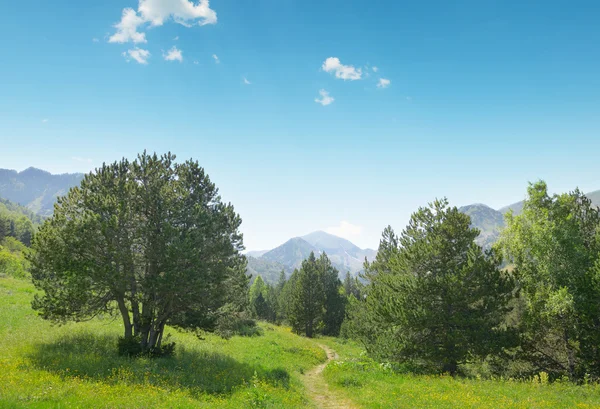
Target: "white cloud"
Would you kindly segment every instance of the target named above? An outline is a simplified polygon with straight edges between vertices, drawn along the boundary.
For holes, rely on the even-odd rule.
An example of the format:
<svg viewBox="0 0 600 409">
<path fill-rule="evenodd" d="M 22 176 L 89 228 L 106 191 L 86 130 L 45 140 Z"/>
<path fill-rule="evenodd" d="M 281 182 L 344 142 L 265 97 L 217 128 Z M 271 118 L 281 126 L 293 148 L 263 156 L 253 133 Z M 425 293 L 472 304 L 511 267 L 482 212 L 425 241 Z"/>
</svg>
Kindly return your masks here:
<svg viewBox="0 0 600 409">
<path fill-rule="evenodd" d="M 212 57 L 215 61 L 216 64 L 219 64 L 220 62 L 220 61 L 219 57 L 215 54 L 213 54 Z"/>
<path fill-rule="evenodd" d="M 196 59 L 195 61 L 193 61 L 194 66 L 195 65 L 199 65 L 199 63 Z"/>
<path fill-rule="evenodd" d="M 131 8 L 125 8 L 123 11 L 121 21 L 115 25 L 117 32 L 109 38 L 109 43 L 124 43 L 128 42 L 139 43 L 146 43 L 145 33 L 137 32 L 138 27 L 144 23 L 143 19 L 137 15 L 136 11 Z"/>
<path fill-rule="evenodd" d="M 136 61 L 141 64 L 147 64 L 150 56 L 151 55 L 149 51 L 147 50 L 136 47 L 136 48 L 128 50 L 127 52 L 123 52 L 122 55 L 128 60 L 126 61 L 130 61 L 130 59 L 134 59 Z"/>
<path fill-rule="evenodd" d="M 173 38 L 174 41 L 178 41 L 179 40 L 179 36 L 177 36 Z"/>
<path fill-rule="evenodd" d="M 359 236 L 362 232 L 362 227 L 360 226 L 354 225 L 346 221 L 341 221 L 339 225 L 337 226 L 328 227 L 325 231 L 336 236 L 348 239 L 353 239 Z"/>
<path fill-rule="evenodd" d="M 379 88 L 386 88 L 390 86 L 391 82 L 389 79 L 380 78 L 378 83 L 377 86 Z"/>
<path fill-rule="evenodd" d="M 252 83 L 245 77 L 243 78 L 244 84 L 248 85 L 251 85 Z"/>
<path fill-rule="evenodd" d="M 165 21 L 171 18 L 175 22 L 188 27 L 197 23 L 198 25 L 215 24 L 217 20 L 216 12 L 209 7 L 209 0 L 199 0 L 198 2 L 186 0 L 139 0 L 138 11 L 145 21 L 149 22 L 154 26 L 158 26 L 163 25 Z"/>
<path fill-rule="evenodd" d="M 50 120 L 46 118 L 45 118 L 43 120 L 42 118 L 42 123 L 46 123 Z"/>
<path fill-rule="evenodd" d="M 372 69 L 374 72 L 378 72 L 378 67 L 374 66 L 373 65 Z"/>
<path fill-rule="evenodd" d="M 90 164 L 94 161 L 90 158 L 74 157 L 72 157 L 72 160 L 79 162 L 87 163 L 91 163 Z"/>
<path fill-rule="evenodd" d="M 182 51 L 178 49 L 177 50 L 177 46 L 173 46 L 167 53 L 163 53 L 163 56 L 166 61 L 176 61 L 183 62 Z"/>
<path fill-rule="evenodd" d="M 95 43 L 98 43 L 100 40 L 97 38 L 95 37 L 91 40 Z"/>
<path fill-rule="evenodd" d="M 109 38 L 109 42 L 114 43 L 124 43 L 128 42 L 139 43 L 147 43 L 145 33 L 138 31 L 139 27 L 149 24 L 152 26 L 161 26 L 167 21 L 171 19 L 176 23 L 189 27 L 197 23 L 198 25 L 215 24 L 217 20 L 216 12 L 209 7 L 209 0 L 199 0 L 198 2 L 187 0 L 140 0 L 137 11 L 132 8 L 125 8 L 122 13 L 121 21 L 114 25 L 117 31 Z"/>
<path fill-rule="evenodd" d="M 317 98 L 314 101 L 324 106 L 330 105 L 330 104 L 334 102 L 335 99 L 329 95 L 329 94 L 326 90 L 322 89 L 319 92 L 321 99 Z"/>
<path fill-rule="evenodd" d="M 356 68 L 350 65 L 342 65 L 338 57 L 329 57 L 323 62 L 322 68 L 325 72 L 334 73 L 336 77 L 345 80 L 360 80 L 362 76 L 362 72 L 361 68 Z"/>
</svg>

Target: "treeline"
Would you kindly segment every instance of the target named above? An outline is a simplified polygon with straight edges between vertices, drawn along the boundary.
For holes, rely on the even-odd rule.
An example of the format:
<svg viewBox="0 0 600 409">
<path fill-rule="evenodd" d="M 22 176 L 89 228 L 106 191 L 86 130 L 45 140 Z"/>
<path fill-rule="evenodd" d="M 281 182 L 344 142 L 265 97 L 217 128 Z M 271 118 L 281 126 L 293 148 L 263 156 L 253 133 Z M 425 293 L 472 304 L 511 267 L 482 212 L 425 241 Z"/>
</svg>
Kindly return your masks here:
<svg viewBox="0 0 600 409">
<path fill-rule="evenodd" d="M 42 218 L 34 214 L 25 208 L 21 206 L 4 199 L 0 198 L 0 274 L 18 277 L 26 277 L 29 265 L 24 256 L 25 250 L 30 246 L 36 228 L 42 222 Z"/>
<path fill-rule="evenodd" d="M 7 237 L 14 238 L 27 246 L 30 246 L 36 227 L 43 221 L 41 217 L 34 214 L 23 207 L 4 199 L 0 198 L 0 243 Z"/>
<path fill-rule="evenodd" d="M 406 370 L 421 373 L 434 373 L 500 375 L 508 377 L 527 377 L 544 372 L 552 379 L 590 380 L 600 378 L 600 212 L 580 191 L 550 196 L 544 182 L 530 184 L 522 215 L 508 214 L 500 240 L 491 251 L 485 251 L 474 242 L 479 230 L 470 227 L 470 219 L 443 200 L 436 201 L 413 214 L 407 227 L 398 235 L 389 227 L 384 231 L 376 260 L 365 264 L 365 284 L 358 297 L 350 297 L 342 333 L 362 342 L 370 356 L 380 361 L 386 361 Z"/>
<path fill-rule="evenodd" d="M 303 261 L 301 268 L 294 271 L 288 279 L 284 271 L 280 272 L 280 277 L 276 285 L 265 284 L 261 276 L 257 276 L 249 291 L 249 309 L 253 317 L 278 324 L 285 323 L 289 324 L 296 333 L 312 337 L 317 334 L 338 336 L 344 319 L 348 295 L 356 295 L 357 279 L 347 274 L 343 285 L 340 280 L 338 270 L 333 267 L 327 255 L 323 252 L 317 259 L 313 252 L 309 257 Z"/>
</svg>

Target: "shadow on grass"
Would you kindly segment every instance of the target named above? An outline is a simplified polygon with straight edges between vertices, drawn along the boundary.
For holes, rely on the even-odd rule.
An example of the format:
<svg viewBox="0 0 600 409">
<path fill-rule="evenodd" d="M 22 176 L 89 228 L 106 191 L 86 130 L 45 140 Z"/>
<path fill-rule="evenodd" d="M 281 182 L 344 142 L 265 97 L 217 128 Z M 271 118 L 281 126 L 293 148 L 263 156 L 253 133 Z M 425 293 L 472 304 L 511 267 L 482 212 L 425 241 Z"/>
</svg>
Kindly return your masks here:
<svg viewBox="0 0 600 409">
<path fill-rule="evenodd" d="M 116 338 L 112 336 L 87 334 L 79 334 L 62 337 L 55 342 L 37 345 L 34 351 L 29 357 L 36 368 L 55 373 L 63 377 L 76 377 L 103 382 L 110 384 L 151 385 L 174 389 L 186 389 L 193 394 L 209 393 L 214 394 L 229 393 L 234 388 L 252 380 L 255 374 L 259 379 L 272 385 L 288 388 L 289 384 L 289 373 L 283 369 L 266 369 L 260 366 L 253 366 L 239 362 L 229 356 L 221 354 L 187 349 L 183 345 L 177 344 L 175 356 L 168 358 L 132 358 L 122 357 L 117 354 Z"/>
</svg>

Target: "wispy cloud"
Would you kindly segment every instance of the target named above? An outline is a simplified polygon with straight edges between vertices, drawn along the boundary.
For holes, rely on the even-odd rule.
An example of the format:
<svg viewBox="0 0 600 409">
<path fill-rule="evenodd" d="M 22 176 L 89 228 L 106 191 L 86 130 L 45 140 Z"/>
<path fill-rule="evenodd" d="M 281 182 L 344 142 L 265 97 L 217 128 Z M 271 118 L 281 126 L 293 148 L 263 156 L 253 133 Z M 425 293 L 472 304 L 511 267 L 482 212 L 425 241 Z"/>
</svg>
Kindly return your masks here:
<svg viewBox="0 0 600 409">
<path fill-rule="evenodd" d="M 93 161 L 91 158 L 86 158 L 75 156 L 71 159 L 77 162 L 86 163 L 90 164 L 94 162 Z"/>
<path fill-rule="evenodd" d="M 138 31 L 138 27 L 144 23 L 144 19 L 140 17 L 134 9 L 130 8 L 125 8 L 122 13 L 121 21 L 115 25 L 116 33 L 109 37 L 109 43 L 125 43 L 129 42 L 138 43 L 145 43 L 147 42 L 145 34 Z"/>
<path fill-rule="evenodd" d="M 323 71 L 334 74 L 336 78 L 347 80 L 360 80 L 362 77 L 362 68 L 355 68 L 354 66 L 341 64 L 339 58 L 335 57 L 328 57 L 324 62 L 322 66 Z"/>
<path fill-rule="evenodd" d="M 94 37 L 93 39 L 92 37 L 92 41 L 95 43 L 98 43 L 100 40 L 98 38 Z"/>
<path fill-rule="evenodd" d="M 182 62 L 183 60 L 182 51 L 180 50 L 175 46 L 173 46 L 167 53 L 163 53 L 163 58 L 167 61 L 177 61 Z"/>
<path fill-rule="evenodd" d="M 322 88 L 319 92 L 321 99 L 317 98 L 316 97 L 315 102 L 325 106 L 329 105 L 334 102 L 335 99 L 328 94 L 330 93 L 323 89 Z"/>
<path fill-rule="evenodd" d="M 212 57 L 217 65 L 218 63 L 219 65 L 220 61 L 219 57 L 215 54 L 213 54 Z"/>
<path fill-rule="evenodd" d="M 195 65 L 199 65 L 199 63 L 196 59 L 195 61 L 193 61 L 194 66 Z"/>
<path fill-rule="evenodd" d="M 178 41 L 179 40 L 179 36 L 177 36 L 173 38 L 173 41 Z"/>
<path fill-rule="evenodd" d="M 136 47 L 136 48 L 128 50 L 127 52 L 123 52 L 122 54 L 126 59 L 129 62 L 132 58 L 136 61 L 141 64 L 147 64 L 151 54 L 148 50 L 143 49 Z"/>
<path fill-rule="evenodd" d="M 244 84 L 249 85 L 253 84 L 245 77 L 243 79 Z"/>
<path fill-rule="evenodd" d="M 44 123 L 46 123 L 50 120 L 47 118 L 43 118 L 41 122 Z"/>
<path fill-rule="evenodd" d="M 328 233 L 335 235 L 339 237 L 345 238 L 350 240 L 360 236 L 362 232 L 362 227 L 360 226 L 354 225 L 346 221 L 341 221 L 339 225 L 337 226 L 328 227 L 328 228 L 324 230 Z"/>
<path fill-rule="evenodd" d="M 386 88 L 390 86 L 391 82 L 389 79 L 381 78 L 380 78 L 378 83 L 377 86 L 379 88 Z"/>
<path fill-rule="evenodd" d="M 373 66 L 372 68 L 373 72 L 378 72 L 378 70 L 379 70 L 377 66 Z"/>
</svg>

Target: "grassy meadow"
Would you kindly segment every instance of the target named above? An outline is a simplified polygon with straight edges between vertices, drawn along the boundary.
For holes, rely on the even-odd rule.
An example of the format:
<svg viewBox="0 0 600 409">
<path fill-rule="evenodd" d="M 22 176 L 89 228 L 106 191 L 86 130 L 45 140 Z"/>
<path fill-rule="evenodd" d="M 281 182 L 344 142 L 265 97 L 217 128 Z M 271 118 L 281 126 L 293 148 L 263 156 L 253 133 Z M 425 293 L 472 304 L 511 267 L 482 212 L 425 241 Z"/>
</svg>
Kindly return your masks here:
<svg viewBox="0 0 600 409">
<path fill-rule="evenodd" d="M 526 382 L 503 380 L 454 379 L 448 376 L 419 376 L 396 373 L 367 359 L 358 344 L 333 338 L 306 339 L 292 334 L 288 328 L 261 323 L 262 335 L 253 337 L 234 337 L 228 341 L 209 334 L 202 340 L 191 334 L 170 330 L 171 337 L 177 344 L 175 357 L 159 359 L 134 359 L 117 356 L 115 344 L 121 332 L 120 321 L 105 317 L 86 322 L 55 326 L 38 318 L 29 306 L 35 288 L 26 281 L 4 276 L 0 281 L 0 408 L 187 408 L 208 407 L 231 408 L 295 408 L 316 407 L 302 383 L 302 373 L 325 361 L 326 356 L 319 344 L 327 345 L 339 354 L 339 359 L 326 366 L 323 377 L 330 390 L 364 408 L 600 408 L 600 385 L 577 386 L 570 383 L 546 384 L 543 378 Z"/>
<path fill-rule="evenodd" d="M 116 340 L 121 333 L 120 320 L 98 319 L 88 322 L 54 326 L 38 318 L 31 309 L 30 303 L 34 289 L 27 281 L 0 277 L 0 408 L 177 408 L 218 407 L 229 408 L 252 407 L 310 407 L 299 379 L 301 373 L 327 359 L 324 351 L 312 341 L 292 334 L 287 328 L 262 324 L 263 335 L 254 337 L 237 337 L 227 340 L 208 334 L 203 341 L 193 335 L 170 330 L 172 340 L 177 343 L 176 354 L 173 358 L 157 359 L 132 359 L 118 356 L 116 352 Z"/>
<path fill-rule="evenodd" d="M 426 376 L 395 373 L 385 365 L 378 364 L 365 357 L 363 350 L 354 343 L 332 338 L 324 338 L 319 341 L 337 351 L 340 359 L 325 367 L 324 376 L 331 389 L 352 398 L 360 408 L 424 408 L 447 409 L 483 408 L 488 409 L 509 408 L 519 409 L 566 408 L 600 408 L 600 384 L 591 385 L 579 386 L 569 382 L 548 384 L 543 377 L 528 381 L 467 379 L 448 376 Z"/>
</svg>

